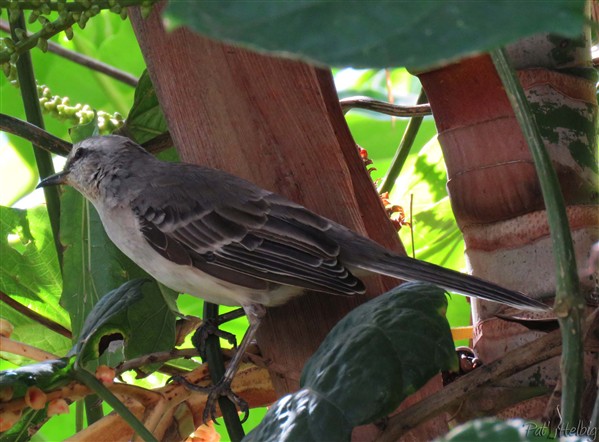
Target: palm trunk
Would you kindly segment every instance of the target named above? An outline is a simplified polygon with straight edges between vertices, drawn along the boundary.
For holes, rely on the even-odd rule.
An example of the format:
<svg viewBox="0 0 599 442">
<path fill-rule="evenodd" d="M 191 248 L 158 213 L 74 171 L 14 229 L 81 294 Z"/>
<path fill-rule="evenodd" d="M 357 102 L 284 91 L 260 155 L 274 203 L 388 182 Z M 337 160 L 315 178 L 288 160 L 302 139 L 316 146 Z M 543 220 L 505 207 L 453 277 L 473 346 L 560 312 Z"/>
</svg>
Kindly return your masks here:
<svg viewBox="0 0 599 442">
<path fill-rule="evenodd" d="M 492 62 L 488 56 L 479 56 L 420 76 L 433 110 L 448 171 L 448 187 L 457 221 L 464 235 L 468 260 L 473 274 L 539 298 L 551 297 L 555 286 L 554 263 L 543 201 L 531 156 Z M 591 247 L 598 238 L 596 131 L 597 116 L 596 73 L 592 67 L 587 36 L 576 40 L 540 35 L 519 42 L 509 47 L 509 53 L 528 98 L 559 177 L 565 200 L 579 269 L 586 265 Z M 495 304 L 475 302 L 473 312 L 475 331 L 474 346 L 483 362 L 495 360 L 506 352 L 540 336 L 543 332 L 533 331 L 520 324 L 499 319 L 495 315 L 515 313 Z M 535 367 L 478 397 L 462 409 L 464 418 L 479 414 L 493 414 L 510 403 L 538 395 L 543 391 L 551 393 L 559 378 L 559 360 L 555 359 L 539 367 Z M 529 400 L 503 412 L 507 415 L 540 419 L 545 414 L 547 396 Z M 587 298 L 595 289 L 596 279 L 586 277 L 580 281 Z M 592 387 L 591 365 L 587 365 L 587 382 Z"/>
</svg>

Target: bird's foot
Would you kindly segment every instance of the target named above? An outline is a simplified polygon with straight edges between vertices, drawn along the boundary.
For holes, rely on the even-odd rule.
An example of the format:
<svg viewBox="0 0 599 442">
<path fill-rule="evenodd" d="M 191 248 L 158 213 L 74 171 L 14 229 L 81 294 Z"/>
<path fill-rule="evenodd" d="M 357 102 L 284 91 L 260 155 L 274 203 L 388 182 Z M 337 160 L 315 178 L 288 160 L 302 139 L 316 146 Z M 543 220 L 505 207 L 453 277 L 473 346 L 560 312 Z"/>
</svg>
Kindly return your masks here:
<svg viewBox="0 0 599 442">
<path fill-rule="evenodd" d="M 222 322 L 217 318 L 211 318 L 204 321 L 191 338 L 192 345 L 197 349 L 202 359 L 206 360 L 206 341 L 209 336 L 213 335 L 226 340 L 235 348 L 237 347 L 237 343 L 235 335 L 220 329 L 219 326 Z"/>
<path fill-rule="evenodd" d="M 248 403 L 237 395 L 232 391 L 230 382 L 221 380 L 218 384 L 212 386 L 208 396 L 203 414 L 203 422 L 207 422 L 209 418 L 215 421 L 216 417 L 216 407 L 219 397 L 227 397 L 243 414 L 241 421 L 242 424 L 249 418 L 249 408 Z"/>
<path fill-rule="evenodd" d="M 204 424 L 212 420 L 216 423 L 216 406 L 220 397 L 226 397 L 243 413 L 243 417 L 240 422 L 243 423 L 249 418 L 249 408 L 248 403 L 233 392 L 231 388 L 231 382 L 223 379 L 213 386 L 203 387 L 193 384 L 188 381 L 182 376 L 174 376 L 168 380 L 170 381 L 175 381 L 185 386 L 188 390 L 200 392 L 209 394 L 208 396 L 202 416 L 202 420 Z"/>
</svg>

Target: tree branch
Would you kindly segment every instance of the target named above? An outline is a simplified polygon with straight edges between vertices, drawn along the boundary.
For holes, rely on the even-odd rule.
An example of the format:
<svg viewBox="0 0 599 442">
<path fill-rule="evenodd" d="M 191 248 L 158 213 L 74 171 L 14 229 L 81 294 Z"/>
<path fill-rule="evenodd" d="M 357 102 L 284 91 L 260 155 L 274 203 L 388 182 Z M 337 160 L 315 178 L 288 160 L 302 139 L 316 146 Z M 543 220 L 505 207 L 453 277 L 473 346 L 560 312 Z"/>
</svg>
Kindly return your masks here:
<svg viewBox="0 0 599 442">
<path fill-rule="evenodd" d="M 12 298 L 0 290 L 0 300 L 11 307 L 15 310 L 27 317 L 53 331 L 69 339 L 72 339 L 72 332 L 59 324 L 49 319 L 30 309 Z"/>
<path fill-rule="evenodd" d="M 27 122 L 5 114 L 0 114 L 0 130 L 10 133 L 27 140 L 39 147 L 51 153 L 62 156 L 66 156 L 72 148 L 72 144 L 59 138 L 36 126 Z M 166 132 L 144 143 L 143 147 L 151 153 L 155 154 L 174 146 L 169 132 Z"/>
<path fill-rule="evenodd" d="M 431 115 L 431 108 L 429 104 L 422 104 L 411 106 L 396 105 L 364 96 L 356 96 L 339 100 L 343 113 L 345 114 L 350 110 L 356 108 L 368 110 L 381 113 L 392 116 L 399 117 L 422 117 L 427 115 Z"/>
<path fill-rule="evenodd" d="M 0 347 L 1 351 L 25 357 L 37 361 L 44 361 L 58 359 L 58 356 L 33 346 L 2 336 L 0 336 Z"/>
<path fill-rule="evenodd" d="M 0 114 L 0 130 L 6 132 L 10 133 L 19 137 L 27 140 L 39 147 L 51 153 L 62 156 L 67 156 L 73 145 L 30 123 L 5 114 Z"/>
</svg>

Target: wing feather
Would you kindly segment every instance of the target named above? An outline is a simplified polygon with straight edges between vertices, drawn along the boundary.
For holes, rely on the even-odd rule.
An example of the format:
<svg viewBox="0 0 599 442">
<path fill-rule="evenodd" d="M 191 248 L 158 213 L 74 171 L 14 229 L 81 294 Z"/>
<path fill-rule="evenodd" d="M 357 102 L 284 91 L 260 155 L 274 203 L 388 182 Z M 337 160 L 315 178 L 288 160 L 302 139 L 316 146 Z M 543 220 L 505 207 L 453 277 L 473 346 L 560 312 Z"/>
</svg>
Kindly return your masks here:
<svg viewBox="0 0 599 442">
<path fill-rule="evenodd" d="M 297 205 L 260 189 L 244 186 L 245 195 L 224 195 L 220 198 L 208 198 L 204 201 L 188 192 L 187 201 L 195 201 L 193 206 L 182 204 L 176 193 L 182 191 L 178 181 L 173 179 L 174 188 L 157 192 L 148 189 L 132 202 L 132 207 L 138 218 L 143 236 L 154 249 L 164 257 L 182 265 L 191 265 L 213 276 L 250 289 L 267 290 L 278 284 L 297 286 L 306 289 L 344 295 L 354 295 L 365 291 L 364 285 L 339 260 L 340 246 L 325 233 L 330 226 L 328 221 L 309 212 Z M 163 195 L 162 200 L 157 199 L 156 194 Z"/>
</svg>

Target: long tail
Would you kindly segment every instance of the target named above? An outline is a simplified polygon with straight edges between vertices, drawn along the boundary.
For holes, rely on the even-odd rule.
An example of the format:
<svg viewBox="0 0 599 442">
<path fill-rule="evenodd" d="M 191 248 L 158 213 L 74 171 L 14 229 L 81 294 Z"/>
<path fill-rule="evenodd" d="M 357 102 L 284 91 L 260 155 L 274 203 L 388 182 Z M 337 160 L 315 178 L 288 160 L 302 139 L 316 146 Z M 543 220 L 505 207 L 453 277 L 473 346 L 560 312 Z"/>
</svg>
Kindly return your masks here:
<svg viewBox="0 0 599 442">
<path fill-rule="evenodd" d="M 550 307 L 520 292 L 510 290 L 476 277 L 451 270 L 429 263 L 411 258 L 390 253 L 385 251 L 384 256 L 377 259 L 363 260 L 352 263 L 355 267 L 368 271 L 382 274 L 404 280 L 429 282 L 450 291 L 473 297 L 496 302 L 527 310 L 549 310 Z"/>
</svg>

